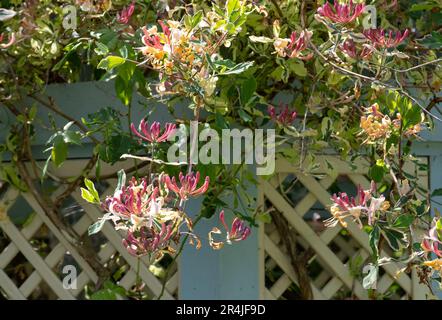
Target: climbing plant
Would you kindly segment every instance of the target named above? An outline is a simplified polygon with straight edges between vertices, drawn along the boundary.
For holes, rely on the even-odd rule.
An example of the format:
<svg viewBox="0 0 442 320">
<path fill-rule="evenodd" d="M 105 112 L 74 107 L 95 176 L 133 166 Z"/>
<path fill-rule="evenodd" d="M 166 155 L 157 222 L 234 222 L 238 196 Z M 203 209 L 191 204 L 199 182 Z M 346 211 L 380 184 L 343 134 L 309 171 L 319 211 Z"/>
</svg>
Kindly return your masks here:
<svg viewBox="0 0 442 320">
<path fill-rule="evenodd" d="M 345 228 L 352 219 L 368 233 L 372 255 L 363 284 L 375 299 L 378 266 L 394 261 L 404 263 L 403 273 L 417 268 L 423 282 L 431 286 L 431 279 L 439 281 L 442 267 L 442 223 L 431 207 L 432 198 L 442 195 L 438 189 L 431 195 L 418 187 L 418 176 L 404 171 L 406 162 L 417 162 L 411 148 L 422 132 L 431 131 L 435 122 L 442 121 L 438 107 L 441 102 L 441 4 L 437 1 L 312 1 L 308 0 L 254 1 L 237 0 L 195 1 L 64 1 L 2 0 L 0 12 L 0 96 L 2 108 L 15 119 L 0 147 L 0 155 L 12 160 L 1 165 L 0 178 L 4 184 L 32 194 L 55 224 L 69 235 L 81 253 L 105 278 L 109 276 L 89 248 L 79 245 L 78 236 L 59 218 L 59 212 L 67 198 L 80 187 L 84 200 L 100 206 L 104 216 L 89 228 L 90 235 L 99 232 L 105 221 L 111 220 L 116 229 L 125 229 L 124 245 L 131 254 L 161 260 L 165 255 L 176 258 L 189 241 L 199 248 L 201 236 L 194 233 L 193 226 L 202 218 L 217 219 L 221 225 L 206 236 L 214 249 L 246 239 L 258 224 L 273 219 L 271 214 L 253 206 L 254 201 L 245 190 L 257 181 L 244 163 L 229 165 L 221 162 L 205 165 L 192 163 L 192 155 L 200 151 L 194 148 L 183 162 L 169 161 L 167 151 L 175 135 L 194 126 L 220 131 L 233 128 L 276 129 L 276 157 L 283 157 L 305 174 L 314 175 L 317 168 L 315 157 L 318 153 L 333 151 L 350 163 L 361 156 L 371 162 L 368 175 L 372 183 L 370 189 L 359 187 L 355 195 L 335 194 L 330 202 L 330 219 L 323 222 L 329 229 L 339 224 Z M 81 81 L 111 81 L 125 111 L 109 106 L 93 111 L 85 118 L 77 119 L 58 106 L 53 98 L 45 94 L 46 85 L 54 83 L 72 83 Z M 94 148 L 81 175 L 66 180 L 57 178 L 49 168 L 62 167 L 73 145 L 93 144 Z M 65 119 L 65 125 L 61 128 L 49 117 L 51 135 L 44 154 L 36 156 L 31 149 L 40 120 L 37 114 L 40 107 Z M 100 180 L 101 163 L 117 165 L 124 158 L 135 162 L 132 169 L 113 173 L 119 182 L 113 195 L 98 194 L 95 184 Z M 162 102 L 177 121 L 163 125 L 149 119 L 153 101 Z M 132 124 L 132 105 L 135 95 L 145 98 L 145 117 Z M 54 200 L 44 196 L 43 190 L 47 180 L 54 180 L 66 188 Z M 202 209 L 192 221 L 185 208 L 188 198 L 203 197 Z M 389 246 L 394 254 L 390 257 L 379 257 L 383 246 Z M 427 235 L 419 238 L 414 231 L 423 227 L 428 229 Z M 226 212 L 234 218 L 230 228 L 225 221 Z M 191 117 L 181 117 L 183 109 L 190 110 Z M 43 155 L 46 160 L 44 166 L 37 162 Z M 225 197 L 233 198 L 232 204 L 224 202 Z M 197 137 L 190 136 L 194 146 Z M 139 175 L 143 168 L 148 174 Z"/>
</svg>

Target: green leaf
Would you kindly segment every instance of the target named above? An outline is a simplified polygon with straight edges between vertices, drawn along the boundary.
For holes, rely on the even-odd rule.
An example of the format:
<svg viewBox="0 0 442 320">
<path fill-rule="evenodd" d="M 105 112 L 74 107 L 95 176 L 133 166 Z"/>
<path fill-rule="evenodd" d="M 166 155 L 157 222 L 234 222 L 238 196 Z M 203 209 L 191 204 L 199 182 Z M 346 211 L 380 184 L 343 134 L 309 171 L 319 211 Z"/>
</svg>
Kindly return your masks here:
<svg viewBox="0 0 442 320">
<path fill-rule="evenodd" d="M 97 47 L 94 50 L 96 54 L 101 55 L 103 56 L 108 54 L 109 53 L 109 49 L 108 48 L 105 44 L 98 42 L 96 43 Z"/>
<path fill-rule="evenodd" d="M 257 82 L 255 78 L 251 77 L 247 79 L 241 84 L 240 91 L 240 96 L 242 105 L 245 105 L 252 97 L 256 90 L 257 86 Z"/>
<path fill-rule="evenodd" d="M 108 289 L 102 289 L 92 294 L 90 297 L 91 300 L 117 300 L 117 296 L 116 293 Z"/>
<path fill-rule="evenodd" d="M 414 220 L 414 216 L 410 214 L 402 214 L 395 220 L 392 226 L 394 228 L 407 228 L 412 224 Z"/>
<path fill-rule="evenodd" d="M 243 109 L 239 109 L 238 113 L 240 117 L 243 121 L 248 122 L 252 121 L 252 117 L 246 112 Z"/>
<path fill-rule="evenodd" d="M 78 145 L 81 145 L 81 142 L 82 136 L 80 132 L 70 131 L 64 131 L 62 135 L 65 143 L 70 143 Z"/>
<path fill-rule="evenodd" d="M 128 84 L 124 79 L 119 76 L 118 76 L 115 81 L 115 88 L 117 96 L 121 101 L 124 105 L 128 106 L 131 101 L 133 91 L 133 87 L 131 83 Z"/>
<path fill-rule="evenodd" d="M 391 248 L 396 251 L 400 250 L 402 246 L 407 244 L 408 242 L 406 234 L 398 230 L 392 229 L 387 227 L 383 227 L 381 231 L 388 243 Z"/>
<path fill-rule="evenodd" d="M 90 192 L 95 200 L 95 202 L 100 203 L 100 200 L 99 195 L 97 191 L 93 182 L 87 178 L 84 179 L 85 186 L 86 186 L 88 191 Z"/>
<path fill-rule="evenodd" d="M 97 233 L 100 232 L 104 225 L 106 221 L 105 219 L 100 219 L 100 220 L 96 222 L 88 227 L 88 234 L 89 236 Z"/>
<path fill-rule="evenodd" d="M 251 62 L 246 62 L 240 63 L 236 65 L 229 70 L 225 71 L 219 74 L 222 75 L 239 74 L 243 72 L 249 68 L 254 64 L 254 61 L 249 61 Z"/>
<path fill-rule="evenodd" d="M 307 76 L 308 73 L 306 68 L 305 67 L 303 62 L 299 60 L 295 59 L 291 59 L 289 60 L 288 60 L 287 64 L 290 71 L 301 77 L 303 77 Z"/>
<path fill-rule="evenodd" d="M 440 220 L 437 220 L 436 225 L 436 230 L 441 231 L 442 229 L 442 219 L 438 219 Z"/>
<path fill-rule="evenodd" d="M 270 214 L 266 212 L 265 213 L 261 213 L 256 216 L 256 220 L 264 223 L 271 223 L 272 219 Z"/>
<path fill-rule="evenodd" d="M 375 165 L 370 168 L 368 174 L 370 178 L 376 182 L 381 182 L 384 176 L 387 171 L 387 169 L 382 161 L 377 161 Z"/>
<path fill-rule="evenodd" d="M 118 68 L 118 76 L 122 78 L 126 84 L 128 86 L 131 81 L 133 78 L 134 73 L 136 69 L 136 65 L 134 63 L 130 62 L 127 62 L 123 64 Z"/>
<path fill-rule="evenodd" d="M 62 163 L 66 160 L 68 152 L 68 148 L 66 143 L 65 143 L 63 139 L 57 139 L 57 140 L 54 144 L 51 154 L 51 158 L 53 162 L 56 167 L 60 167 Z"/>
<path fill-rule="evenodd" d="M 438 7 L 438 5 L 435 1 L 434 3 L 428 2 L 425 2 L 421 3 L 416 3 L 412 5 L 409 11 L 409 12 L 424 11 L 428 11 L 433 9 L 434 8 Z"/>
<path fill-rule="evenodd" d="M 88 190 L 83 188 L 81 188 L 81 195 L 83 199 L 90 203 L 96 203 L 96 199 L 92 193 Z"/>
<path fill-rule="evenodd" d="M 226 14 L 229 18 L 230 17 L 233 11 L 239 7 L 239 0 L 228 0 L 226 3 Z"/>
<path fill-rule="evenodd" d="M 116 56 L 107 56 L 107 57 L 101 60 L 98 65 L 97 68 L 107 70 L 105 71 L 109 71 L 116 67 L 121 65 L 125 63 L 126 60 L 124 58 Z"/>
<path fill-rule="evenodd" d="M 191 26 L 191 29 L 195 28 L 201 21 L 203 16 L 203 11 L 199 10 L 192 18 L 190 28 Z"/>
<path fill-rule="evenodd" d="M 229 129 L 229 126 L 227 122 L 223 116 L 219 113 L 217 113 L 219 112 L 215 113 L 215 124 L 219 127 L 217 128 L 224 129 Z"/>
<path fill-rule="evenodd" d="M 425 36 L 423 39 L 417 41 L 423 46 L 429 49 L 440 49 L 442 46 L 442 35 L 441 33 L 436 31 L 432 31 L 430 35 Z"/>
</svg>

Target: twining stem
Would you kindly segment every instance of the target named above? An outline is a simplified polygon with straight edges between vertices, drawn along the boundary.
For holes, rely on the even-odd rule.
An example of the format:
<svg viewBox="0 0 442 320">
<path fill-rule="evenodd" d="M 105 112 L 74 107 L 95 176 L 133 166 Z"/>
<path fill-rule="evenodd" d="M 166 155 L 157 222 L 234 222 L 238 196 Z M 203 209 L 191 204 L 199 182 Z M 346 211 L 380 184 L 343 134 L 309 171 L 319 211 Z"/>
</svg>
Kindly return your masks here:
<svg viewBox="0 0 442 320">
<path fill-rule="evenodd" d="M 189 236 L 188 233 L 183 240 L 178 251 L 174 256 L 169 266 L 167 267 L 162 285 L 161 291 L 157 299 L 160 300 L 163 296 L 171 267 L 181 253 L 187 240 Z M 188 174 L 192 173 L 192 168 L 193 164 L 192 161 L 194 153 L 197 151 L 197 139 L 198 135 L 193 131 L 193 136 L 189 137 L 191 138 L 190 144 L 191 142 L 190 148 Z M 201 106 L 197 104 L 195 111 L 195 115 L 194 113 L 196 125 L 198 127 L 200 111 Z M 184 213 L 185 205 L 188 200 L 181 199 L 179 205 L 179 211 Z M 194 222 L 193 221 L 193 226 L 197 225 L 196 224 L 202 217 L 201 212 L 196 218 Z"/>
</svg>

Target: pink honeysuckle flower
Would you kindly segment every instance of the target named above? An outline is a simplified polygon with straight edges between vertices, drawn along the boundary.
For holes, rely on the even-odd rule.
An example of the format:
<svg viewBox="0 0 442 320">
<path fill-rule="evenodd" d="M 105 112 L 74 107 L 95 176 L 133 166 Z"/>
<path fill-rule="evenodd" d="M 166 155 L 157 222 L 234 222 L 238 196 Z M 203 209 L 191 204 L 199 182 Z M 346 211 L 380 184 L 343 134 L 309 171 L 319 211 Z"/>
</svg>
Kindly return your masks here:
<svg viewBox="0 0 442 320">
<path fill-rule="evenodd" d="M 422 241 L 421 246 L 425 252 L 430 252 L 435 254 L 440 258 L 442 258 L 442 242 L 440 238 L 437 226 L 438 219 L 434 218 L 432 222 L 431 227 L 428 233 L 428 235 L 426 235 Z"/>
<path fill-rule="evenodd" d="M 402 42 L 403 42 L 408 35 L 410 30 L 406 29 L 404 32 L 398 31 L 394 33 L 390 30 L 388 34 L 382 29 L 369 29 L 363 31 L 364 36 L 371 41 L 374 47 L 381 47 L 390 48 L 398 46 Z"/>
<path fill-rule="evenodd" d="M 142 30 L 144 34 L 142 37 L 142 41 L 145 46 L 157 49 L 163 49 L 163 44 L 161 43 L 161 39 L 157 32 L 157 30 L 156 26 L 152 27 L 153 28 L 148 29 L 144 26 Z"/>
<path fill-rule="evenodd" d="M 237 217 L 235 217 L 233 221 L 230 230 L 225 222 L 224 211 L 223 209 L 219 214 L 219 218 L 221 222 L 226 230 L 227 234 L 226 241 L 229 245 L 230 244 L 234 241 L 240 241 L 244 240 L 250 235 L 251 231 L 251 229 L 245 225 L 244 221 L 241 220 Z"/>
<path fill-rule="evenodd" d="M 340 4 L 338 1 L 334 1 L 333 8 L 328 1 L 317 10 L 318 14 L 327 19 L 333 23 L 337 23 L 344 24 L 352 22 L 358 18 L 363 12 L 365 8 L 365 4 L 354 4 L 352 0 L 347 4 Z"/>
<path fill-rule="evenodd" d="M 164 222 L 161 226 L 161 230 L 158 230 L 155 228 L 142 227 L 138 232 L 133 232 L 129 230 L 125 239 L 123 239 L 123 244 L 126 248 L 130 254 L 137 257 L 152 253 L 157 252 L 169 246 L 173 233 L 173 229 L 171 224 L 166 225 Z"/>
<path fill-rule="evenodd" d="M 307 49 L 309 41 L 310 41 L 312 34 L 312 32 L 307 30 L 305 32 L 303 29 L 299 35 L 299 37 L 296 31 L 292 32 L 290 39 L 290 42 L 287 47 L 288 51 L 288 57 L 291 58 L 298 58 L 304 60 L 308 60 L 312 58 L 313 57 L 313 53 L 305 54 L 304 56 L 303 51 Z"/>
<path fill-rule="evenodd" d="M 117 15 L 117 22 L 121 24 L 128 24 L 130 19 L 134 12 L 135 8 L 135 1 L 132 1 L 132 2 L 129 6 L 122 9 Z"/>
<path fill-rule="evenodd" d="M 13 33 L 11 33 L 10 37 L 9 35 L 9 39 L 7 43 L 2 43 L 4 39 L 4 37 L 3 33 L 1 34 L 0 35 L 0 48 L 6 49 L 7 48 L 14 44 L 16 39 L 15 38 L 15 34 Z"/>
<path fill-rule="evenodd" d="M 363 190 L 361 186 L 357 186 L 357 193 L 355 197 L 350 197 L 344 192 L 337 193 L 339 195 L 334 194 L 331 199 L 335 203 L 331 206 L 330 211 L 333 216 L 325 221 L 325 225 L 329 227 L 334 226 L 339 222 L 343 227 L 347 227 L 347 223 L 343 219 L 351 216 L 359 225 L 362 228 L 361 216 L 367 217 L 369 225 L 373 225 L 376 217 L 376 212 L 384 212 L 389 209 L 390 203 L 386 201 L 384 196 L 376 197 L 372 196 L 376 192 L 376 187 L 373 181 L 369 190 Z"/>
<path fill-rule="evenodd" d="M 131 125 L 131 130 L 135 135 L 143 140 L 147 141 L 151 143 L 158 143 L 166 141 L 170 137 L 175 133 L 176 124 L 166 123 L 164 132 L 161 135 L 161 126 L 159 122 L 153 122 L 149 129 L 148 123 L 143 118 L 139 125 L 139 129 L 141 133 L 136 129 L 133 123 Z"/>
<path fill-rule="evenodd" d="M 146 179 L 142 179 L 139 184 L 134 177 L 127 186 L 123 186 L 121 190 L 116 190 L 113 196 L 108 196 L 102 205 L 102 208 L 106 211 L 124 220 L 130 220 L 133 214 L 134 215 L 142 217 L 143 213 L 149 211 L 152 201 L 158 193 L 158 188 L 152 188 L 152 186 L 147 183 Z"/>
<path fill-rule="evenodd" d="M 370 57 L 373 52 L 373 48 L 371 48 L 365 45 L 363 45 L 361 49 L 356 48 L 356 44 L 352 39 L 348 39 L 341 45 L 339 47 L 341 51 L 351 58 L 356 59 L 366 59 Z"/>
<path fill-rule="evenodd" d="M 165 36 L 169 39 L 170 39 L 171 32 L 168 26 L 163 21 L 159 20 L 158 21 L 158 22 L 160 25 L 162 29 Z"/>
<path fill-rule="evenodd" d="M 298 112 L 289 110 L 288 106 L 286 105 L 279 114 L 276 114 L 276 112 L 275 107 L 270 105 L 268 108 L 268 113 L 272 120 L 281 125 L 282 126 L 290 126 L 296 118 L 297 114 L 297 113 Z"/>
<path fill-rule="evenodd" d="M 222 210 L 219 215 L 219 218 L 224 227 L 226 231 L 226 237 L 225 242 L 232 245 L 232 241 L 238 242 L 246 239 L 250 235 L 251 231 L 250 227 L 245 226 L 245 223 L 236 216 L 233 221 L 230 230 L 226 223 L 224 215 L 224 210 Z M 219 235 L 223 233 L 219 228 L 213 227 L 211 231 L 208 233 L 209 243 L 211 247 L 215 250 L 221 250 L 224 246 L 224 241 L 216 241 L 213 237 L 214 233 Z"/>
<path fill-rule="evenodd" d="M 357 186 L 357 193 L 356 197 L 350 197 L 344 192 L 339 192 L 337 196 L 337 194 L 333 194 L 332 198 L 331 198 L 334 203 L 340 207 L 340 209 L 344 210 L 348 210 L 354 207 L 365 207 L 367 201 L 370 197 L 370 193 L 364 191 L 361 186 Z"/>
<path fill-rule="evenodd" d="M 172 179 L 167 175 L 164 176 L 164 181 L 168 189 L 172 191 L 178 195 L 181 200 L 186 200 L 190 197 L 195 197 L 199 195 L 204 194 L 208 190 L 210 179 L 207 175 L 203 185 L 198 188 L 197 186 L 200 178 L 200 174 L 198 171 L 195 176 L 194 172 L 187 174 L 185 177 L 180 171 L 179 177 L 179 181 L 180 187 L 178 184 L 174 176 Z"/>
</svg>

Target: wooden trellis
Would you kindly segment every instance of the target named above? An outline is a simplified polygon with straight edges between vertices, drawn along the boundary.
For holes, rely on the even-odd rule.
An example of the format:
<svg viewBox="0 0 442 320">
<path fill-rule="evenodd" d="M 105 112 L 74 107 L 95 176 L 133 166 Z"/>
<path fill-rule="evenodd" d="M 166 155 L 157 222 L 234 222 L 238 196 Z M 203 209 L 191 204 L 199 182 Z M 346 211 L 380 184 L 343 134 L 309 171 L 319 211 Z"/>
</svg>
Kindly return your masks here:
<svg viewBox="0 0 442 320">
<path fill-rule="evenodd" d="M 276 164 L 276 172 L 273 178 L 269 180 L 260 179 L 259 192 L 259 203 L 266 209 L 272 207 L 285 218 L 296 238 L 298 251 L 307 250 L 312 252 L 307 264 L 310 282 L 314 299 L 340 299 L 344 298 L 367 299 L 367 290 L 363 289 L 361 281 L 354 278 L 349 267 L 350 260 L 360 256 L 361 261 L 367 262 L 371 250 L 369 246 L 368 235 L 355 224 L 349 222 L 347 230 L 343 231 L 341 225 L 331 228 L 325 228 L 321 222 L 307 217 L 319 206 L 325 210 L 331 203 L 331 193 L 329 189 L 337 179 L 345 179 L 354 186 L 359 185 L 368 188 L 370 183 L 366 175 L 370 165 L 361 158 L 350 165 L 334 156 L 320 156 L 316 159 L 321 166 L 316 172 L 324 175 L 319 178 L 302 173 L 296 165 L 292 165 L 284 159 L 278 160 Z M 291 264 L 291 260 L 275 226 L 272 222 L 260 228 L 261 299 L 287 299 L 287 291 L 293 291 L 293 285 L 298 285 L 298 279 Z M 390 289 L 390 299 L 425 299 L 428 288 L 420 283 L 415 271 L 410 274 L 397 272 L 404 266 L 391 263 L 381 267 L 380 275 L 378 279 L 377 292 L 384 294 Z M 296 181 L 298 188 L 298 197 L 291 201 L 281 188 L 281 183 L 290 177 Z M 428 178 L 426 170 L 418 171 L 420 188 L 428 190 Z M 416 165 L 407 164 L 405 171 L 416 173 Z M 332 176 L 329 173 L 330 164 L 338 172 Z M 426 163 L 426 157 L 419 160 Z M 392 286 L 397 290 L 391 290 Z M 386 254 L 382 251 L 381 256 Z"/>
<path fill-rule="evenodd" d="M 0 200 L 0 227 L 10 241 L 0 252 L 0 291 L 9 299 L 25 299 L 30 298 L 32 293 L 41 286 L 48 286 L 55 296 L 60 299 L 73 299 L 80 298 L 86 284 L 91 283 L 96 283 L 98 276 L 91 266 L 77 251 L 62 231 L 58 229 L 46 215 L 32 195 L 27 193 L 21 193 L 20 201 L 26 201 L 35 213 L 30 221 L 21 227 L 16 226 L 8 216 L 8 209 L 12 207 L 20 195 L 17 190 L 9 188 Z M 128 268 L 118 284 L 126 289 L 131 288 L 137 281 L 138 259 L 130 255 L 122 244 L 122 235 L 115 230 L 107 221 L 102 230 L 102 234 L 106 239 L 105 243 L 101 245 L 98 254 L 100 261 L 104 264 L 117 253 L 127 263 Z M 79 189 L 71 195 L 84 212 L 80 219 L 73 224 L 74 231 L 80 236 L 86 234 L 88 226 L 104 214 L 95 206 L 87 203 L 81 198 Z M 67 255 L 73 258 L 81 270 L 78 275 L 76 289 L 64 289 L 63 284 L 63 275 L 57 267 Z M 160 294 L 162 287 L 162 281 L 149 271 L 149 262 L 147 258 L 140 261 L 139 276 L 146 285 L 147 292 L 154 298 Z M 20 254 L 26 259 L 28 267 L 32 269 L 22 283 L 18 284 L 16 280 L 8 275 L 6 269 L 13 259 Z M 50 252 L 43 255 L 35 251 L 30 241 L 41 228 L 46 228 L 55 240 L 56 244 L 50 248 Z M 57 171 L 58 176 L 73 176 L 84 167 L 86 160 L 69 160 L 63 165 L 62 170 Z M 176 268 L 170 275 L 162 299 L 175 299 L 178 294 L 178 272 Z M 116 184 L 116 180 L 108 180 L 109 187 L 103 194 L 112 194 Z M 115 168 L 103 168 L 103 174 L 114 172 Z M 63 192 L 62 188 L 58 188 L 55 193 Z"/>
</svg>

